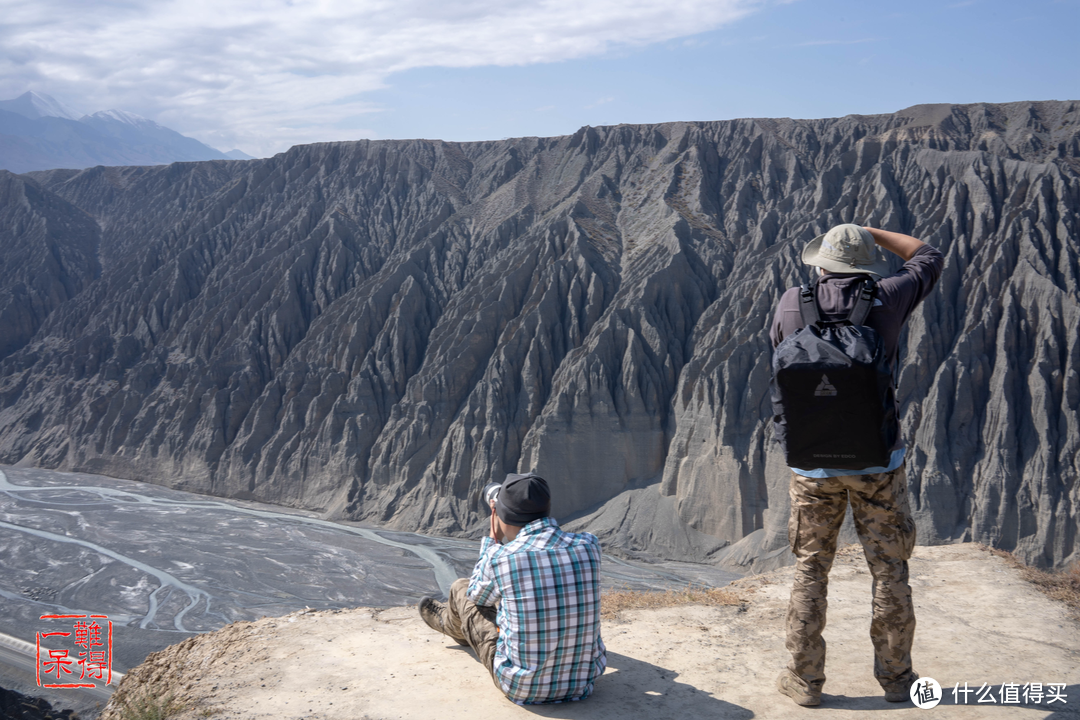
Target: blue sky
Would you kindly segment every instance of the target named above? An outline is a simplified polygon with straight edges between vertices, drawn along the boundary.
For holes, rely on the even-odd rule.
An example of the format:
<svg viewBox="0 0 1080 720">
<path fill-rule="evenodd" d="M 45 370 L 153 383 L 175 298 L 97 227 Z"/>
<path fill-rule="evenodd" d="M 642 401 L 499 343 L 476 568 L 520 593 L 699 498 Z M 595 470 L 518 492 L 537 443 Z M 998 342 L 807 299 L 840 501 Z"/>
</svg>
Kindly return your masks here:
<svg viewBox="0 0 1080 720">
<path fill-rule="evenodd" d="M 419 68 L 392 78 L 390 86 L 369 96 L 385 109 L 368 124 L 382 136 L 477 140 L 507 136 L 568 134 L 583 125 L 768 117 L 814 118 L 892 112 L 919 103 L 1011 102 L 1019 100 L 1080 99 L 1080 54 L 1076 34 L 1080 27 L 1080 3 L 1052 2 L 880 3 L 802 1 L 770 6 L 720 29 L 633 49 L 616 49 L 599 57 L 519 67 Z"/>
<path fill-rule="evenodd" d="M 113 107 L 138 113 L 224 150 L 236 147 L 261 157 L 299 143 L 366 138 L 432 138 L 470 140 L 571 133 L 581 126 L 748 117 L 822 117 L 893 112 L 917 103 L 1080 99 L 1080 55 L 1074 35 L 1080 26 L 1080 0 L 860 3 L 844 0 L 367 0 L 53 0 L 0 0 L 0 100 L 32 90 L 49 94 L 86 113 Z"/>
</svg>

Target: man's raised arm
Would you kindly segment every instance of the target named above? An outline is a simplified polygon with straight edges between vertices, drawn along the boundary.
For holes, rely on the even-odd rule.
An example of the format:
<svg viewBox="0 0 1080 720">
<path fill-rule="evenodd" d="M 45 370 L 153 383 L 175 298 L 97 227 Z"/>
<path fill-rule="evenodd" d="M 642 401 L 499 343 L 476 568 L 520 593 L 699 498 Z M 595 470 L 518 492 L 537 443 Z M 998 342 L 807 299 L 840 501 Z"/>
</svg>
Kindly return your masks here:
<svg viewBox="0 0 1080 720">
<path fill-rule="evenodd" d="M 902 258 L 905 262 L 911 259 L 915 253 L 924 243 L 916 238 L 904 234 L 868 227 L 864 227 L 872 236 L 876 244 L 886 250 Z"/>
</svg>

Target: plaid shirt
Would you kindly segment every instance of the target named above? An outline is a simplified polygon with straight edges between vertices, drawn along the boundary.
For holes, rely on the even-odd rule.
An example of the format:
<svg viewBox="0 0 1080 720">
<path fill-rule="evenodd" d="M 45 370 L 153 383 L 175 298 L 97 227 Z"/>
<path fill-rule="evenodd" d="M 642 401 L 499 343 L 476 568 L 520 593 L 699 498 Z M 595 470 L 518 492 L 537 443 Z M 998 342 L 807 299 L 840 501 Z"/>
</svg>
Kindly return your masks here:
<svg viewBox="0 0 1080 720">
<path fill-rule="evenodd" d="M 583 699 L 592 693 L 594 681 L 606 668 L 606 649 L 600 635 L 600 547 L 596 537 L 588 533 L 568 533 L 559 529 L 557 521 L 549 517 L 533 521 L 524 526 L 514 540 L 503 546 L 488 537 L 484 538 L 480 556 L 470 579 L 468 597 L 478 605 L 491 606 L 499 602 L 497 621 L 500 630 L 493 670 L 508 698 L 519 704 L 546 703 Z"/>
</svg>

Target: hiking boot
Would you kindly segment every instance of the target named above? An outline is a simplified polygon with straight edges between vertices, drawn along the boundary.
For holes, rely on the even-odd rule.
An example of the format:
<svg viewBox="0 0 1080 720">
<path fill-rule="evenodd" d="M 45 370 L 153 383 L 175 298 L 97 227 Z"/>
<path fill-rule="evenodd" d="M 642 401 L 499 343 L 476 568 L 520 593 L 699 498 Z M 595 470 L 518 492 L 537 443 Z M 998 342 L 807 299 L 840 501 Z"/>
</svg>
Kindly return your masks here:
<svg viewBox="0 0 1080 720">
<path fill-rule="evenodd" d="M 777 688 L 780 693 L 789 697 L 797 704 L 801 706 L 808 707 L 819 706 L 821 702 L 820 693 L 813 693 L 805 689 L 795 678 L 790 671 L 785 671 L 778 677 L 777 684 Z"/>
<path fill-rule="evenodd" d="M 467 641 L 463 638 L 455 636 L 448 631 L 445 625 L 445 620 L 446 608 L 445 604 L 430 597 L 424 597 L 419 604 L 419 614 L 428 626 L 443 634 L 448 635 L 460 645 L 468 645 Z"/>
<path fill-rule="evenodd" d="M 901 688 L 886 691 L 884 697 L 887 702 L 898 703 L 910 700 L 910 688 L 920 677 L 916 674 L 912 673 L 912 675 Z"/>
</svg>

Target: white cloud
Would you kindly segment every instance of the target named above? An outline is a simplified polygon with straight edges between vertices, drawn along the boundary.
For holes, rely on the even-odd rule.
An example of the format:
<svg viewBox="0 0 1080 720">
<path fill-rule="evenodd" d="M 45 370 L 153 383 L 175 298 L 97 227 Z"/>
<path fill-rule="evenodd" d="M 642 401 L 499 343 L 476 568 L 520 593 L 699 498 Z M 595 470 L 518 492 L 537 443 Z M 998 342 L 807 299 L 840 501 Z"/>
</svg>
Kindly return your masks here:
<svg viewBox="0 0 1080 720">
<path fill-rule="evenodd" d="M 759 8 L 764 0 L 281 0 L 0 0 L 0 97 L 10 97 L 32 88 L 73 102 L 96 103 L 87 112 L 116 107 L 136 112 L 226 150 L 234 146 L 265 155 L 298 143 L 361 137 L 364 114 L 378 110 L 364 99 L 365 93 L 385 86 L 393 73 L 426 66 L 459 67 L 545 63 L 597 55 L 619 46 L 638 46 L 697 34 L 727 24 Z"/>
</svg>

